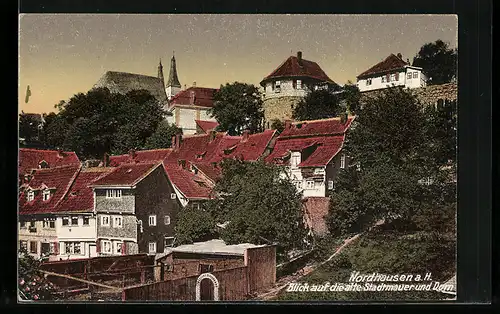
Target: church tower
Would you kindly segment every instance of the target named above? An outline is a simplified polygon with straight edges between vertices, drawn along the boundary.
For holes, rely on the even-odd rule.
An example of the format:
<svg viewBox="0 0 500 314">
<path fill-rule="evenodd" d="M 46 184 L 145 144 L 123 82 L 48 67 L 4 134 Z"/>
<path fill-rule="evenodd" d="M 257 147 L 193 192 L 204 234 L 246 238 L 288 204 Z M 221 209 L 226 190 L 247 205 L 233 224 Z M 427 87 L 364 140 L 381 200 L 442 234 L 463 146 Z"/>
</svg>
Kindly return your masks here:
<svg viewBox="0 0 500 314">
<path fill-rule="evenodd" d="M 163 67 L 161 61 L 161 57 L 160 60 L 158 68 L 158 77 L 161 81 L 162 82 L 162 86 L 165 86 L 164 79 L 163 71 Z"/>
<path fill-rule="evenodd" d="M 167 97 L 169 100 L 181 90 L 181 85 L 178 78 L 176 67 L 176 62 L 175 57 L 173 54 L 171 61 L 169 76 L 168 81 L 166 85 L 166 91 Z"/>
</svg>

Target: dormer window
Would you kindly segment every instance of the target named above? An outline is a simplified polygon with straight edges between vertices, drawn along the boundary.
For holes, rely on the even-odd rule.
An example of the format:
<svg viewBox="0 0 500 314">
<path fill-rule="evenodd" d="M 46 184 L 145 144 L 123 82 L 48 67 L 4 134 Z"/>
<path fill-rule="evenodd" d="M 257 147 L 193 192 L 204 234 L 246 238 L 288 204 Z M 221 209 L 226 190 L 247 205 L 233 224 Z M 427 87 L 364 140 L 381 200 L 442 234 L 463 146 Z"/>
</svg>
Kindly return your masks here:
<svg viewBox="0 0 500 314">
<path fill-rule="evenodd" d="M 43 201 L 47 201 L 49 200 L 51 195 L 50 190 L 46 189 L 48 190 L 44 190 L 42 194 L 43 196 Z"/>
<path fill-rule="evenodd" d="M 34 200 L 34 191 L 30 190 L 29 192 L 28 190 L 27 197 L 27 201 L 29 202 Z"/>
<path fill-rule="evenodd" d="M 39 166 L 40 169 L 43 169 L 48 168 L 48 164 L 45 160 L 41 160 L 43 161 L 40 161 Z"/>
</svg>

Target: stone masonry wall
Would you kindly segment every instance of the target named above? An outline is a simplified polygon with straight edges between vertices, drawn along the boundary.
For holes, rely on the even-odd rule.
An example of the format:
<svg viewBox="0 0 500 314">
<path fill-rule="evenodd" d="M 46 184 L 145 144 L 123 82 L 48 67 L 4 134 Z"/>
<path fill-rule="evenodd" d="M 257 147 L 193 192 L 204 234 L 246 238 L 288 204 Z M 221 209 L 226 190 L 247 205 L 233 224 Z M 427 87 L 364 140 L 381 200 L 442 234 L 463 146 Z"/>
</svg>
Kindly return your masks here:
<svg viewBox="0 0 500 314">
<path fill-rule="evenodd" d="M 267 123 L 274 119 L 278 119 L 282 121 L 286 119 L 291 119 L 292 115 L 293 107 L 297 105 L 303 97 L 284 96 L 282 97 L 265 99 L 263 107 L 264 107 L 264 114 L 267 128 Z"/>
</svg>

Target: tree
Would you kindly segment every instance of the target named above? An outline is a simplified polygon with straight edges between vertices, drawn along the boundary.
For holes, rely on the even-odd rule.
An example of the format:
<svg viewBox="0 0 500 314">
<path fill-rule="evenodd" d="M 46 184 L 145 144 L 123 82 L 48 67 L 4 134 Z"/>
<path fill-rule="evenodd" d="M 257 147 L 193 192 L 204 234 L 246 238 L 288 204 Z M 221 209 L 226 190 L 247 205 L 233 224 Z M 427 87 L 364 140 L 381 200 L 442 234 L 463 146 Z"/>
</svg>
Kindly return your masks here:
<svg viewBox="0 0 500 314">
<path fill-rule="evenodd" d="M 341 98 L 345 103 L 346 107 L 346 111 L 352 114 L 356 114 L 357 111 L 360 106 L 360 102 L 361 94 L 357 85 L 353 83 L 349 81 L 344 85 L 342 94 Z"/>
<path fill-rule="evenodd" d="M 422 67 L 424 73 L 428 79 L 427 84 L 432 85 L 442 84 L 450 82 L 456 78 L 457 68 L 457 49 L 453 49 L 449 48 L 449 45 L 441 40 L 437 40 L 436 42 L 423 45 L 413 60 L 413 66 Z"/>
<path fill-rule="evenodd" d="M 144 148 L 146 149 L 150 149 L 171 148 L 171 138 L 177 134 L 182 134 L 182 130 L 173 124 L 171 124 L 166 121 L 161 121 L 156 130 L 146 141 Z"/>
<path fill-rule="evenodd" d="M 280 134 L 284 129 L 284 124 L 281 120 L 277 119 L 273 119 L 271 122 L 271 129 L 277 130 Z"/>
<path fill-rule="evenodd" d="M 282 170 L 276 166 L 266 164 L 262 162 L 245 162 L 231 159 L 222 162 L 222 178 L 217 182 L 214 190 L 217 198 L 208 202 L 207 209 L 218 223 L 226 223 L 225 227 L 221 232 L 222 239 L 227 243 L 238 243 L 247 242 L 261 244 L 278 243 L 279 248 L 285 251 L 302 246 L 306 233 L 303 221 L 303 216 L 301 196 L 289 179 L 282 176 Z"/>
<path fill-rule="evenodd" d="M 221 85 L 220 89 L 215 92 L 214 97 L 214 105 L 210 112 L 216 119 L 219 124 L 218 129 L 221 131 L 228 131 L 232 134 L 240 134 L 244 129 L 248 129 L 252 134 L 262 130 L 263 108 L 262 96 L 258 88 L 250 84 L 236 82 L 232 84 Z"/>
<path fill-rule="evenodd" d="M 292 114 L 293 118 L 300 121 L 330 118 L 338 116 L 342 111 L 340 104 L 341 99 L 339 95 L 327 90 L 322 89 L 309 92 L 305 98 L 301 100 L 293 110 Z"/>
<path fill-rule="evenodd" d="M 24 300 L 51 300 L 56 299 L 56 290 L 52 283 L 47 280 L 39 270 L 40 265 L 40 261 L 34 259 L 33 257 L 23 250 L 19 253 L 18 264 L 18 276 L 19 274 L 18 289 L 20 298 Z"/>
<path fill-rule="evenodd" d="M 20 138 L 24 138 L 26 142 L 30 142 L 36 139 L 38 139 L 39 131 L 39 127 L 40 121 L 36 119 L 33 115 L 27 115 L 23 113 L 19 115 L 19 136 Z"/>
<path fill-rule="evenodd" d="M 327 220 L 331 233 L 338 234 L 359 231 L 379 219 L 410 221 L 424 211 L 434 209 L 453 200 L 454 186 L 449 184 L 441 169 L 444 161 L 440 156 L 442 151 L 435 149 L 437 139 L 433 138 L 436 132 L 430 132 L 437 123 L 412 94 L 400 88 L 385 90 L 380 96 L 368 100 L 364 108 L 360 111 L 353 128 L 349 132 L 344 148 L 351 161 L 349 169 L 340 172 L 338 181 L 332 194 L 332 200 Z M 431 185 L 422 184 L 421 179 L 430 178 L 435 182 Z M 444 136 L 439 140 L 444 141 Z"/>
<path fill-rule="evenodd" d="M 216 225 L 215 221 L 211 215 L 206 211 L 202 209 L 195 209 L 188 206 L 180 212 L 175 229 L 176 241 L 179 244 L 190 244 L 194 242 L 210 240 L 214 238 L 216 233 L 215 229 Z"/>
<path fill-rule="evenodd" d="M 43 131 L 43 141 L 46 146 L 50 148 L 62 148 L 66 137 L 67 132 L 71 125 L 69 124 L 63 116 L 54 114 L 49 114 L 50 118 L 48 119 Z"/>
</svg>

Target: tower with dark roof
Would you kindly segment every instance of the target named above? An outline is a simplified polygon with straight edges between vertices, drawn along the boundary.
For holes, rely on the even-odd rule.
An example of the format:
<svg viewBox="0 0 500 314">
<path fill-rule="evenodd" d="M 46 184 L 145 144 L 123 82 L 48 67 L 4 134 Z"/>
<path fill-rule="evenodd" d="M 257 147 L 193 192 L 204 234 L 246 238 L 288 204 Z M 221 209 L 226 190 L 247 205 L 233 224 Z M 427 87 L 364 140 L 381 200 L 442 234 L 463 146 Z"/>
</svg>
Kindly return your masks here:
<svg viewBox="0 0 500 314">
<path fill-rule="evenodd" d="M 168 81 L 166 85 L 166 91 L 167 97 L 169 100 L 178 93 L 181 89 L 181 85 L 178 78 L 176 67 L 176 62 L 175 57 L 173 54 L 171 61 L 169 76 Z"/>
<path fill-rule="evenodd" d="M 163 67 L 161 61 L 161 57 L 160 59 L 158 69 L 158 77 L 161 81 L 163 86 L 164 86 L 164 82 Z"/>
</svg>

